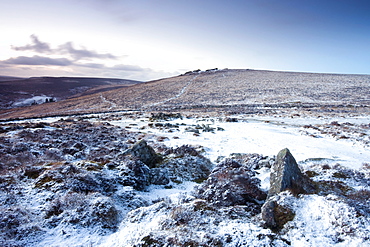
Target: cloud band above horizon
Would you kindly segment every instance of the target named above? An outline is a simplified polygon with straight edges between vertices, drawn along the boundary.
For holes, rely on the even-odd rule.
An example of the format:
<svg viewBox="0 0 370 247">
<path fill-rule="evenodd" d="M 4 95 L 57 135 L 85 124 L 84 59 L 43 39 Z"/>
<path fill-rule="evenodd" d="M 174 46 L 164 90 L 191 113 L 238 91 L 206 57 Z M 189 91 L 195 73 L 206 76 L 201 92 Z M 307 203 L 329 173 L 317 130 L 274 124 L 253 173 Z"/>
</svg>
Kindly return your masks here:
<svg viewBox="0 0 370 247">
<path fill-rule="evenodd" d="M 67 42 L 53 49 L 49 43 L 41 41 L 37 35 L 34 34 L 30 36 L 31 40 L 31 44 L 27 44 L 22 46 L 12 46 L 13 50 L 17 51 L 34 53 L 40 55 L 13 57 L 0 61 L 0 67 L 19 66 L 37 66 L 50 67 L 48 66 L 57 67 L 69 67 L 73 70 L 84 68 L 89 69 L 105 71 L 118 71 L 130 73 L 145 73 L 152 74 L 155 72 L 148 68 L 143 68 L 137 65 L 131 65 L 118 63 L 108 67 L 104 62 L 104 60 L 118 60 L 124 56 L 118 56 L 108 53 L 99 53 L 96 51 L 83 48 L 76 49 L 73 44 L 73 42 Z M 85 61 L 90 61 L 92 60 L 97 60 L 98 62 L 93 63 Z"/>
</svg>

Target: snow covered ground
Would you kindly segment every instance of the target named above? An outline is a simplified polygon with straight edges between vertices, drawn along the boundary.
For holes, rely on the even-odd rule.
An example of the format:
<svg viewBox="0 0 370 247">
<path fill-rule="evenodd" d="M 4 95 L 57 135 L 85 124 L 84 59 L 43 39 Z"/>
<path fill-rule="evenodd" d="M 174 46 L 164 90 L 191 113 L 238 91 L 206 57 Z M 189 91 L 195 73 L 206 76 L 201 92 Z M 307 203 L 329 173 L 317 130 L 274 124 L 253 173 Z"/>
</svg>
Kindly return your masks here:
<svg viewBox="0 0 370 247">
<path fill-rule="evenodd" d="M 304 126 L 329 124 L 333 122 L 352 124 L 356 127 L 362 125 L 369 126 L 362 131 L 365 137 L 370 138 L 370 116 L 323 118 L 302 118 L 274 117 L 270 116 L 256 117 L 236 116 L 237 122 L 227 122 L 221 118 L 187 118 L 158 122 L 148 126 L 149 117 L 135 118 L 129 118 L 123 117 L 118 120 L 108 120 L 109 123 L 122 127 L 127 127 L 130 131 L 134 131 L 166 137 L 163 142 L 166 146 L 177 147 L 188 144 L 204 146 L 205 154 L 213 163 L 220 157 L 227 157 L 233 153 L 256 153 L 268 156 L 275 156 L 282 148 L 289 148 L 299 164 L 310 163 L 316 160 L 324 160 L 330 163 L 339 163 L 344 166 L 356 169 L 360 168 L 363 163 L 370 163 L 370 145 L 365 144 L 354 137 L 356 133 L 347 138 L 339 139 L 329 135 L 322 134 L 314 130 L 308 130 Z M 51 117 L 47 118 L 28 120 L 30 122 L 51 122 L 58 121 L 62 117 Z M 194 127 L 208 125 L 215 130 L 208 133 L 199 128 L 199 135 L 193 133 Z M 102 121 L 106 116 L 102 114 L 86 115 L 93 121 Z M 172 127 L 160 126 L 161 123 L 179 127 Z"/>
<path fill-rule="evenodd" d="M 276 155 L 282 148 L 289 148 L 292 153 L 298 162 L 302 164 L 310 161 L 324 159 L 330 163 L 336 162 L 351 168 L 360 168 L 362 164 L 370 162 L 370 149 L 360 142 L 350 139 L 336 139 L 327 135 L 315 135 L 315 137 L 310 136 L 303 133 L 303 126 L 309 124 L 318 124 L 329 123 L 334 121 L 358 124 L 370 124 L 370 117 L 340 118 L 329 119 L 311 118 L 292 118 L 256 117 L 250 118 L 242 116 L 238 122 L 226 122 L 221 119 L 213 118 L 198 119 L 194 118 L 176 119 L 164 122 L 170 124 L 179 126 L 179 128 L 165 128 L 160 126 L 152 128 L 148 127 L 147 119 L 124 119 L 110 123 L 123 127 L 128 126 L 135 130 L 162 136 L 169 138 L 164 140 L 163 143 L 168 146 L 175 147 L 187 144 L 204 146 L 206 153 L 204 155 L 214 162 L 221 156 L 227 157 L 233 153 L 256 153 L 271 156 Z M 207 125 L 216 129 L 212 132 L 201 132 L 198 136 L 186 129 L 190 127 L 195 127 L 198 125 Z M 224 130 L 216 130 L 221 127 Z"/>
<path fill-rule="evenodd" d="M 14 103 L 13 104 L 14 107 L 31 106 L 29 105 L 36 104 L 41 104 L 46 102 L 46 100 L 54 99 L 53 97 L 45 96 L 46 95 L 42 95 L 40 96 L 34 96 L 30 98 L 20 100 Z"/>
<path fill-rule="evenodd" d="M 283 192 L 280 199 L 281 203 L 292 208 L 296 214 L 294 220 L 288 222 L 279 234 L 263 227 L 258 216 L 250 217 L 245 216 L 247 209 L 242 206 L 215 209 L 207 206 L 203 201 L 194 198 L 191 193 L 196 183 L 188 181 L 179 184 L 171 184 L 171 189 L 158 185 L 150 185 L 146 191 L 135 191 L 136 195 L 146 202 L 158 202 L 131 211 L 119 205 L 114 205 L 122 211 L 123 219 L 116 232 L 109 234 L 100 232 L 94 228 L 79 226 L 66 228 L 62 223 L 54 228 L 41 228 L 45 233 L 44 238 L 31 244 L 39 246 L 194 246 L 188 239 L 196 239 L 209 246 L 369 246 L 370 222 L 369 215 L 360 215 L 341 196 L 330 194 L 303 195 L 297 198 L 288 193 Z M 370 117 L 326 118 L 288 118 L 236 116 L 232 118 L 179 118 L 166 121 L 152 121 L 147 117 L 113 117 L 95 114 L 85 117 L 92 122 L 106 122 L 126 129 L 132 132 L 139 132 L 151 143 L 160 143 L 173 148 L 189 144 L 204 150 L 203 155 L 215 163 L 235 153 L 255 153 L 273 157 L 283 148 L 288 148 L 301 166 L 315 168 L 317 172 L 323 172 L 314 179 L 332 178 L 335 171 L 324 171 L 319 165 L 326 164 L 333 166 L 337 164 L 359 171 L 364 163 L 370 164 L 370 148 L 363 140 L 369 134 Z M 21 203 L 22 207 L 37 210 L 44 207 L 42 201 L 50 195 L 39 192 L 35 193 L 31 187 L 25 187 L 24 196 L 27 200 Z M 350 192 L 354 194 L 362 190 L 370 190 L 369 171 L 366 178 L 352 181 Z M 319 131 L 323 128 L 336 128 L 339 132 L 338 126 L 344 126 L 346 138 L 341 138 Z M 267 191 L 269 186 L 269 169 L 265 167 L 260 169 L 261 189 Z M 345 186 L 350 176 L 343 173 L 338 175 L 338 185 Z M 60 118 L 34 119 L 30 122 L 44 122 L 49 123 L 60 120 Z M 358 136 L 358 132 L 351 132 L 349 126 L 365 126 L 361 131 L 362 135 Z M 91 194 L 84 197 L 89 205 L 97 199 Z M 177 240 L 189 245 L 177 245 L 167 242 Z M 115 194 L 124 193 L 129 188 L 124 187 Z M 53 131 L 53 128 L 45 127 L 45 131 Z M 161 238 L 168 245 L 160 245 Z M 17 130 L 6 134 L 11 135 L 17 134 Z M 309 129 L 307 125 L 319 127 Z M 16 246 L 17 242 L 13 243 L 7 246 Z M 69 209 L 71 213 L 76 213 L 73 209 Z M 365 198 L 365 204 L 370 200 Z M 32 224 L 32 218 L 27 224 Z M 200 205 L 205 209 L 199 210 Z M 180 223 L 185 219 L 187 223 Z"/>
</svg>

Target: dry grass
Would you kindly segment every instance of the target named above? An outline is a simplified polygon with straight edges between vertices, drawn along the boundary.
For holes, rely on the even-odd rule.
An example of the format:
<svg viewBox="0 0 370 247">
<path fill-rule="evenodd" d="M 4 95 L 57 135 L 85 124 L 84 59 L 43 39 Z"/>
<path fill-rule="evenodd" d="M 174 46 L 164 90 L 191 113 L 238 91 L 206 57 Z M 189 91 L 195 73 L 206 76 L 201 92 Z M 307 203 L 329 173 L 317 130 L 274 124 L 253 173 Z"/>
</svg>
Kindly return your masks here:
<svg viewBox="0 0 370 247">
<path fill-rule="evenodd" d="M 307 112 L 313 110 L 322 114 L 334 112 L 345 113 L 368 112 L 370 84 L 370 77 L 365 75 L 349 75 L 302 73 L 247 70 L 221 70 L 213 72 L 205 72 L 198 74 L 184 75 L 135 85 L 128 87 L 107 91 L 54 103 L 25 108 L 15 111 L 0 112 L 0 118 L 30 117 L 52 115 L 67 115 L 80 113 L 103 112 L 125 110 L 145 110 L 149 111 L 164 110 L 190 110 L 209 111 L 222 110 L 249 113 L 257 113 L 262 111 L 271 112 L 275 109 L 289 110 L 298 108 Z"/>
</svg>

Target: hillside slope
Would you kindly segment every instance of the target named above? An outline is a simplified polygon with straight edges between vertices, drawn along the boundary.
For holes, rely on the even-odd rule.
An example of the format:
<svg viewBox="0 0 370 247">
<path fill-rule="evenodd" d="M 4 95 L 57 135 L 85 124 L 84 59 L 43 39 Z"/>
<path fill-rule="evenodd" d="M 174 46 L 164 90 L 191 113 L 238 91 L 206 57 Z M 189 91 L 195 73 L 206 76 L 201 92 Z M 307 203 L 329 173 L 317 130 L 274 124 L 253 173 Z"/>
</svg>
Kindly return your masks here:
<svg viewBox="0 0 370 247">
<path fill-rule="evenodd" d="M 357 110 L 365 111 L 370 102 L 368 94 L 370 90 L 370 75 L 352 75 L 330 74 L 285 72 L 254 70 L 232 70 L 226 69 L 201 72 L 194 72 L 179 76 L 135 85 L 105 92 L 101 92 L 46 105 L 24 108 L 15 112 L 3 112 L 0 118 L 27 117 L 66 114 L 129 110 L 145 110 L 156 111 L 170 110 L 228 111 L 250 113 L 276 109 L 297 108 L 320 110 L 329 108 L 340 111 L 348 111 Z"/>
<path fill-rule="evenodd" d="M 32 103 L 37 104 L 45 102 L 46 99 L 51 99 L 54 101 L 58 101 L 73 97 L 104 91 L 110 90 L 138 83 L 138 81 L 120 79 L 102 78 L 67 77 L 36 77 L 25 79 L 10 78 L 6 81 L 4 76 L 2 81 L 0 81 L 0 109 L 5 109 L 31 105 Z"/>
<path fill-rule="evenodd" d="M 0 76 L 0 82 L 5 81 L 12 81 L 25 79 L 23 78 L 18 77 L 6 76 Z"/>
</svg>

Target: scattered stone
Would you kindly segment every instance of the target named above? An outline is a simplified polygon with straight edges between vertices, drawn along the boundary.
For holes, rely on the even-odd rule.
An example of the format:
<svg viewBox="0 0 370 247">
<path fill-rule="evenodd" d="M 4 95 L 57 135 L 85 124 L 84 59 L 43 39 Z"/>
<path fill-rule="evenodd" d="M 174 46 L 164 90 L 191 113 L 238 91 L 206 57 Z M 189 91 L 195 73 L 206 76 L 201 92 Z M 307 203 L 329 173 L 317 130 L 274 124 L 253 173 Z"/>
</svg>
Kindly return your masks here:
<svg viewBox="0 0 370 247">
<path fill-rule="evenodd" d="M 194 181 L 199 182 L 205 180 L 211 172 L 213 165 L 211 161 L 203 156 L 193 147 L 186 145 L 184 145 L 175 149 L 169 149 L 165 152 L 166 158 L 159 166 L 159 167 L 168 171 L 170 179 L 175 182 L 190 181 Z"/>
<path fill-rule="evenodd" d="M 270 180 L 270 188 L 268 193 L 268 197 L 271 197 L 285 190 L 290 190 L 294 195 L 301 194 L 305 194 L 314 193 L 316 190 L 315 186 L 309 178 L 301 172 L 296 161 L 293 156 L 287 148 L 285 148 L 278 153 L 276 160 L 272 167 L 271 171 Z"/>
<path fill-rule="evenodd" d="M 277 245 L 282 241 L 291 244 L 285 238 L 290 230 L 286 223 L 294 219 L 296 209 L 297 217 L 291 226 L 302 226 L 298 216 L 301 212 L 299 207 L 301 198 L 293 197 L 292 192 L 303 193 L 309 191 L 311 183 L 307 176 L 315 177 L 318 196 L 348 204 L 353 210 L 348 214 L 359 220 L 366 220 L 370 214 L 369 207 L 369 164 L 364 164 L 361 172 L 337 166 L 317 165 L 303 175 L 287 148 L 277 159 L 254 154 L 231 154 L 232 159 L 224 160 L 210 173 L 214 165 L 201 154 L 201 149 L 185 145 L 178 148 L 169 148 L 162 144 L 149 145 L 144 141 L 138 143 L 133 147 L 125 141 L 143 139 L 145 136 L 103 123 L 95 124 L 75 120 L 48 125 L 56 130 L 26 128 L 11 135 L 0 136 L 0 156 L 2 157 L 0 167 L 0 184 L 2 200 L 0 214 L 0 245 L 37 245 L 36 240 L 43 240 L 45 230 L 60 231 L 66 239 L 70 236 L 70 229 L 87 229 L 86 231 L 102 231 L 98 234 L 110 234 L 116 232 L 127 212 L 134 209 L 141 208 L 130 213 L 136 217 L 138 225 L 160 216 L 160 231 L 152 231 L 140 236 L 147 246 L 152 246 L 158 241 L 158 246 L 168 245 L 175 246 L 222 246 L 247 245 L 248 234 L 254 234 L 253 231 L 244 231 L 242 223 L 255 223 L 261 216 L 266 226 L 275 232 L 265 231 L 258 232 L 254 238 L 256 243 L 268 246 Z M 150 184 L 164 185 L 157 188 L 173 188 L 175 182 L 194 181 L 202 183 L 196 191 L 196 197 L 185 195 L 176 202 L 166 198 L 151 199 L 136 190 L 146 190 Z M 267 194 L 260 191 L 259 181 L 255 176 L 255 169 L 271 166 L 276 180 L 280 185 L 279 189 L 261 206 Z M 344 237 L 353 237 L 355 226 L 361 232 L 361 224 L 348 228 L 348 222 L 338 220 L 343 225 L 337 227 L 338 241 Z M 155 157 L 163 157 L 163 161 L 158 161 L 150 168 L 141 159 L 147 157 L 149 162 Z M 239 224 L 229 231 L 225 231 L 225 225 L 232 221 Z M 27 204 L 33 197 L 41 199 L 36 204 Z M 240 235 L 231 233 L 240 226 Z M 219 230 L 219 225 L 224 235 L 212 233 Z M 159 122 L 161 128 L 173 127 Z M 158 207 L 152 204 L 163 203 L 163 207 Z M 274 233 L 284 228 L 283 234 Z M 128 155 L 121 154 L 129 149 Z M 134 246 L 141 246 L 138 241 Z M 201 131 L 205 126 L 199 125 Z"/>
<path fill-rule="evenodd" d="M 238 122 L 238 119 L 237 118 L 233 118 L 227 117 L 226 119 L 225 117 L 225 122 Z"/>
<path fill-rule="evenodd" d="M 248 167 L 248 169 L 253 170 L 255 170 L 261 168 L 259 164 L 260 164 L 260 160 L 264 157 L 262 155 L 254 153 L 231 153 L 230 155 L 231 159 L 232 159 L 240 163 L 244 166 Z"/>
<path fill-rule="evenodd" d="M 200 132 L 199 129 L 191 127 L 189 127 L 185 128 L 185 131 L 188 132 L 192 132 L 195 134 L 193 135 L 198 134 L 199 136 Z"/>
<path fill-rule="evenodd" d="M 189 181 L 201 181 L 206 180 L 212 169 L 213 165 L 207 158 L 200 156 L 195 156 L 187 155 L 183 157 L 177 157 L 169 160 L 159 166 L 168 170 L 170 179 L 175 182 L 180 181 L 178 182 Z"/>
<path fill-rule="evenodd" d="M 179 113 L 164 113 L 160 112 L 162 113 L 152 113 L 150 119 L 149 117 L 149 121 L 159 121 L 157 120 L 168 121 L 174 119 L 181 119 L 183 118 L 181 114 Z"/>
<path fill-rule="evenodd" d="M 125 186 L 131 186 L 135 189 L 140 191 L 145 189 L 150 183 L 149 182 L 150 170 L 147 165 L 146 165 L 142 162 L 140 160 L 136 160 L 134 161 L 130 160 L 121 167 L 118 168 L 122 171 L 120 175 L 121 175 L 121 179 L 120 183 Z"/>
<path fill-rule="evenodd" d="M 170 139 L 168 137 L 160 136 L 158 138 L 157 136 L 157 141 L 160 142 L 165 142 L 163 141 Z"/>
</svg>

